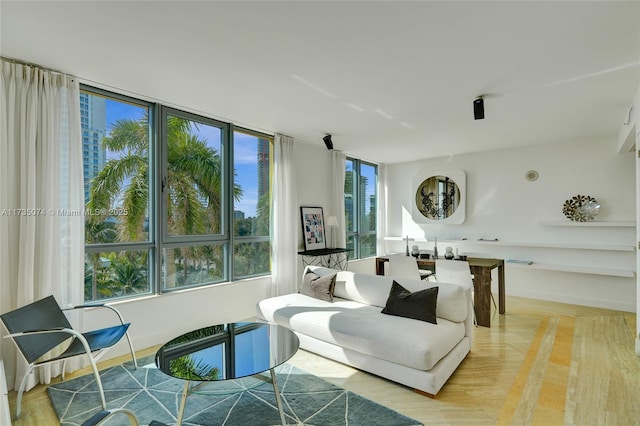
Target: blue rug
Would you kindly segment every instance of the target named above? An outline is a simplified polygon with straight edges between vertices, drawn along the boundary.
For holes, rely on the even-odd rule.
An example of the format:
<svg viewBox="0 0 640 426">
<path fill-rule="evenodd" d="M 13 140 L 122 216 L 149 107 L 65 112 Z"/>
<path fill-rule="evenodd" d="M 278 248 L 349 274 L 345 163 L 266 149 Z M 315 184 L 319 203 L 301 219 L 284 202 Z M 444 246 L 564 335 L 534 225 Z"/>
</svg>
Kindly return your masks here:
<svg viewBox="0 0 640 426">
<path fill-rule="evenodd" d="M 340 388 L 289 364 L 285 364 L 276 370 L 287 424 L 321 426 L 353 425 L 405 426 L 422 424 L 417 421 L 347 390 Z M 187 398 L 183 425 L 218 425 L 239 426 L 280 425 L 280 420 L 272 385 L 258 378 L 251 377 L 243 379 L 208 383 Z M 131 362 L 100 371 L 108 408 L 127 408 L 134 411 L 143 426 L 154 420 L 169 424 L 175 424 L 184 382 L 167 376 L 156 369 L 151 357 L 139 361 L 140 368 L 134 370 Z M 88 375 L 51 385 L 47 390 L 61 425 L 66 426 L 79 425 L 101 409 L 99 393 L 93 375 Z M 121 422 L 120 416 L 115 416 L 109 425 L 128 425 L 127 421 Z"/>
</svg>

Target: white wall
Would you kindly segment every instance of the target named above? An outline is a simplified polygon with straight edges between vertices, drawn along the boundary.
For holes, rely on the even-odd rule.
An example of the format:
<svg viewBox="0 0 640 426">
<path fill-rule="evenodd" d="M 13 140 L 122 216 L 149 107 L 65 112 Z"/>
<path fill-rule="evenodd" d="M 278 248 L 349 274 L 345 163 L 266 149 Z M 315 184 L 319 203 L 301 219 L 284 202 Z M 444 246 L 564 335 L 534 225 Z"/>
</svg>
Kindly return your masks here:
<svg viewBox="0 0 640 426">
<path fill-rule="evenodd" d="M 269 276 L 221 284 L 213 286 L 177 291 L 161 295 L 125 300 L 110 304 L 118 309 L 126 321 L 131 323 L 130 332 L 136 350 L 142 349 L 163 343 L 186 332 L 209 325 L 246 320 L 256 316 L 255 304 L 268 296 L 268 290 L 271 280 Z M 107 309 L 88 309 L 84 317 L 84 329 L 95 329 L 113 324 L 113 314 Z M 108 353 L 107 358 L 127 353 L 129 348 L 123 342 Z"/>
<path fill-rule="evenodd" d="M 635 228 L 556 227 L 540 225 L 540 221 L 567 221 L 562 212 L 564 201 L 578 194 L 594 196 L 602 206 L 598 220 L 615 221 L 635 221 L 635 161 L 633 153 L 618 154 L 614 142 L 598 144 L 549 145 L 470 154 L 387 166 L 388 198 L 387 209 L 388 237 L 405 236 L 427 238 L 429 242 L 417 242 L 421 249 L 433 249 L 433 239 L 468 239 L 454 243 L 438 243 L 440 255 L 447 244 L 469 255 L 532 260 L 539 264 L 566 265 L 584 267 L 600 267 L 635 271 L 635 251 L 613 251 L 515 247 L 500 245 L 507 242 L 528 243 L 590 244 L 635 246 Z M 530 269 L 506 265 L 506 294 L 630 311 L 636 311 L 636 295 L 635 278 Z M 412 205 L 416 188 L 412 188 L 414 175 L 426 178 L 435 171 L 462 170 L 466 172 L 467 190 L 466 221 L 460 225 L 427 224 L 419 218 L 412 217 Z M 387 242 L 388 251 L 405 251 L 404 242 Z M 524 174 L 529 170 L 538 170 L 540 179 L 533 182 L 527 181 Z M 473 243 L 480 238 L 498 238 L 501 244 Z M 498 287 L 494 278 L 494 293 Z"/>
<path fill-rule="evenodd" d="M 304 143 L 295 140 L 294 147 L 294 153 L 296 168 L 296 181 L 298 196 L 298 202 L 299 206 L 307 206 L 322 207 L 325 220 L 328 216 L 336 213 L 332 211 L 331 203 L 332 198 L 331 177 L 331 151 L 327 150 L 324 146 Z M 298 238 L 298 250 L 304 250 L 304 246 L 301 228 L 301 219 L 299 215 L 296 223 L 291 224 L 292 232 L 297 232 Z M 303 260 L 301 256 L 298 256 L 298 273 L 301 274 L 303 269 Z M 329 231 L 328 228 L 326 238 L 330 239 Z"/>
<path fill-rule="evenodd" d="M 294 155 L 296 163 L 296 168 L 298 199 L 300 206 L 318 206 L 323 207 L 325 218 L 334 212 L 330 212 L 331 206 L 331 152 L 324 147 L 303 143 L 296 141 L 294 145 Z M 302 250 L 302 236 L 299 232 L 299 241 Z M 301 223 L 296 223 L 297 227 L 301 229 Z"/>
</svg>

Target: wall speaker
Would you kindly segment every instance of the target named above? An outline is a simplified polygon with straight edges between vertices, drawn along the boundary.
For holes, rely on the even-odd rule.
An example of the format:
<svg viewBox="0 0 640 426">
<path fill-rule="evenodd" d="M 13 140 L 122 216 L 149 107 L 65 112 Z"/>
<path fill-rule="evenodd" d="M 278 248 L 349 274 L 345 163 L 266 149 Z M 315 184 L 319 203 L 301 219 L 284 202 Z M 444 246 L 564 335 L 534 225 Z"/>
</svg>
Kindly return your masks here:
<svg viewBox="0 0 640 426">
<path fill-rule="evenodd" d="M 483 97 L 481 96 L 474 99 L 473 104 L 474 114 L 474 118 L 475 120 L 484 119 L 485 115 L 484 114 L 484 104 Z"/>
<path fill-rule="evenodd" d="M 329 135 L 328 133 L 327 135 L 323 137 L 323 140 L 328 150 L 332 150 L 333 148 L 333 144 L 330 133 Z"/>
</svg>

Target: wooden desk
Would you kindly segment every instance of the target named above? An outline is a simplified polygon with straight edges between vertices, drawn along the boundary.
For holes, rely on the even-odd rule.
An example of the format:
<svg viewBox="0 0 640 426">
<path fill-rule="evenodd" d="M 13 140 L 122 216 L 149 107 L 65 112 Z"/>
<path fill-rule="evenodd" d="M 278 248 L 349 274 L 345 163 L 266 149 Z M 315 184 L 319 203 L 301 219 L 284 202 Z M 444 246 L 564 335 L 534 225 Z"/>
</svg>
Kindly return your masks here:
<svg viewBox="0 0 640 426">
<path fill-rule="evenodd" d="M 506 312 L 505 293 L 504 260 L 492 258 L 470 258 L 467 259 L 474 278 L 474 302 L 476 313 L 476 320 L 478 325 L 490 327 L 491 309 L 491 272 L 494 268 L 498 267 L 498 278 L 499 300 L 498 307 L 500 315 Z M 384 263 L 388 261 L 388 258 L 382 257 L 376 257 L 376 274 L 380 275 L 384 275 Z M 427 267 L 430 269 L 435 267 L 435 261 L 432 259 L 417 259 L 418 265 Z"/>
</svg>

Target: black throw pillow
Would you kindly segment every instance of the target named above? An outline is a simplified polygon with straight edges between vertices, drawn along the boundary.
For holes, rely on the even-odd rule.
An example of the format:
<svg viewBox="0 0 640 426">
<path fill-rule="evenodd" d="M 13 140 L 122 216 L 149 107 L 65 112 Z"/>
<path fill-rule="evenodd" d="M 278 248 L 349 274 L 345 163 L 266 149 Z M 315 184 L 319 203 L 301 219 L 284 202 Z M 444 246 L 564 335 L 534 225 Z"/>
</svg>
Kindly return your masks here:
<svg viewBox="0 0 640 426">
<path fill-rule="evenodd" d="M 394 280 L 385 306 L 381 312 L 384 314 L 399 316 L 428 322 L 436 325 L 436 308 L 438 291 L 438 287 L 433 287 L 418 291 L 413 293 L 403 287 Z"/>
</svg>

